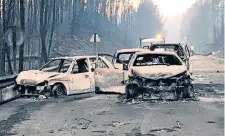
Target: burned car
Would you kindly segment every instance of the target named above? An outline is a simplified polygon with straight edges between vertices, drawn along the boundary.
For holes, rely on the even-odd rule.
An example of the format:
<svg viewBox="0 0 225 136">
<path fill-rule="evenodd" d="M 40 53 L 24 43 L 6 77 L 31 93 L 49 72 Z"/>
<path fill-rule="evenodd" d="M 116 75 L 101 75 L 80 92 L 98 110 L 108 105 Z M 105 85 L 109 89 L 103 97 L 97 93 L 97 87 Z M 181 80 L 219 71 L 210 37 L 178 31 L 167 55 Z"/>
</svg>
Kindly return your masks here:
<svg viewBox="0 0 225 136">
<path fill-rule="evenodd" d="M 23 71 L 17 76 L 16 81 L 16 87 L 22 95 L 37 95 L 42 94 L 49 93 L 54 96 L 70 95 L 71 94 L 91 92 L 95 91 L 95 82 L 93 68 L 95 67 L 95 63 L 96 57 L 94 56 L 75 56 L 73 57 L 66 57 L 56 58 L 51 60 L 38 70 L 33 70 Z M 103 68 L 107 67 L 109 69 L 114 69 L 113 65 L 108 60 L 103 57 L 99 56 L 98 60 L 98 67 Z"/>
<path fill-rule="evenodd" d="M 121 69 L 122 71 L 123 63 L 128 64 L 133 54 L 137 52 L 145 51 L 147 49 L 143 49 L 134 48 L 130 49 L 125 49 L 117 50 L 114 55 L 113 58 L 112 63 L 113 61 L 113 65 L 116 67 L 114 68 Z"/>
<path fill-rule="evenodd" d="M 194 90 L 191 82 L 192 82 L 191 76 L 184 63 L 176 53 L 167 51 L 158 52 L 154 51 L 146 51 L 144 52 L 139 52 L 134 54 L 128 66 L 124 65 L 123 68 L 124 70 L 128 70 L 129 74 L 129 78 L 126 84 L 125 93 L 127 98 L 131 98 L 136 96 L 141 93 L 146 93 L 159 97 L 164 97 L 164 94 L 172 94 L 176 99 L 181 98 L 194 97 Z"/>
<path fill-rule="evenodd" d="M 190 51 L 187 45 L 186 46 L 179 44 L 181 43 L 175 44 L 170 43 L 172 44 L 155 44 L 149 47 L 150 50 L 153 51 L 172 51 L 176 53 L 177 53 L 177 54 L 185 63 L 190 73 L 192 73 L 192 66 L 189 60 L 191 53 L 190 55 Z"/>
</svg>

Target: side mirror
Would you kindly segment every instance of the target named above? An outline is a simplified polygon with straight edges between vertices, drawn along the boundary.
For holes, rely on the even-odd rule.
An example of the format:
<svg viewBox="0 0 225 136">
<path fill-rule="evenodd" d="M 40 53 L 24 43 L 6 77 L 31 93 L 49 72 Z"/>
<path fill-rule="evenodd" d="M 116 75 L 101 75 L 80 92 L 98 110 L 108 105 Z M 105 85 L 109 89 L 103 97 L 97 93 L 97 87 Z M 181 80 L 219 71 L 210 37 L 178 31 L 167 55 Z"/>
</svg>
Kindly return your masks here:
<svg viewBox="0 0 225 136">
<path fill-rule="evenodd" d="M 123 64 L 123 70 L 128 70 L 128 66 L 125 64 Z"/>
</svg>

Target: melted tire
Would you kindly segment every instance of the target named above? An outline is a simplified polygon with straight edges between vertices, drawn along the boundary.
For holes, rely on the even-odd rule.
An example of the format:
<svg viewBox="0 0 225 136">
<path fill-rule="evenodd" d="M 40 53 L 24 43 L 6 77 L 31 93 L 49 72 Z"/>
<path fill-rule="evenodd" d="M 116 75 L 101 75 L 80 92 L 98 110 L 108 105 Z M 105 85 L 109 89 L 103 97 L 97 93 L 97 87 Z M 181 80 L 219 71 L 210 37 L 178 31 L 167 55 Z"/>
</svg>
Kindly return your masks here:
<svg viewBox="0 0 225 136">
<path fill-rule="evenodd" d="M 99 87 L 95 87 L 95 94 L 100 94 L 101 92 Z"/>
<path fill-rule="evenodd" d="M 137 85 L 131 84 L 127 85 L 126 84 L 125 92 L 127 100 L 128 99 L 133 98 L 138 95 L 137 94 L 138 89 Z"/>
<path fill-rule="evenodd" d="M 56 86 L 55 84 L 51 92 L 51 94 L 54 96 L 52 97 L 58 98 L 58 97 L 66 95 L 65 91 L 66 93 L 64 86 L 60 84 L 56 84 Z"/>
<path fill-rule="evenodd" d="M 182 98 L 195 98 L 195 93 L 193 85 L 189 85 L 188 87 L 187 85 L 187 89 L 186 87 L 184 91 L 183 90 Z"/>
</svg>

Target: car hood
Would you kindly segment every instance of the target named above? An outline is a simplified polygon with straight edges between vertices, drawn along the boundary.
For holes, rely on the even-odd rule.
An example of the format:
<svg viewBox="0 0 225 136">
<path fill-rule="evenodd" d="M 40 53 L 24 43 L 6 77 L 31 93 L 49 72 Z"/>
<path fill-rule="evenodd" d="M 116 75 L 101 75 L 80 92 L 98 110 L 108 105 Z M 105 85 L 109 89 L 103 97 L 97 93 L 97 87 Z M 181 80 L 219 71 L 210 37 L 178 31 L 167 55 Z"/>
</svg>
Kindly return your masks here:
<svg viewBox="0 0 225 136">
<path fill-rule="evenodd" d="M 149 66 L 137 67 L 133 67 L 132 70 L 135 75 L 140 76 L 145 78 L 154 79 L 167 78 L 177 75 L 186 71 L 187 70 L 186 66 L 181 65 L 181 66 L 176 65 L 172 66 L 173 65 L 168 66 L 164 65 L 158 65 L 156 66 Z"/>
<path fill-rule="evenodd" d="M 27 71 L 24 71 L 20 73 L 16 79 L 17 84 L 24 84 L 35 85 L 51 78 L 55 77 L 59 75 L 59 73 L 53 72 L 47 72 L 36 70 L 31 70 Z"/>
</svg>

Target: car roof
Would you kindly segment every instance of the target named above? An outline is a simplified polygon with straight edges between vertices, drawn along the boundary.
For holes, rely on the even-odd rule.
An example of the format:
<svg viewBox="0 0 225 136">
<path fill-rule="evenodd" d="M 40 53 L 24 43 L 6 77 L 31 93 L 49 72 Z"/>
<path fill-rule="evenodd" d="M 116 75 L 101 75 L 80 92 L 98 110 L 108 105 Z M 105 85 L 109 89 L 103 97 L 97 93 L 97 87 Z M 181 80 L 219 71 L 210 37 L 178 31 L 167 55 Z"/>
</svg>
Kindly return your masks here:
<svg viewBox="0 0 225 136">
<path fill-rule="evenodd" d="M 129 52 L 136 52 L 145 51 L 149 49 L 136 48 L 131 48 L 129 49 L 123 49 L 117 50 L 117 53 L 121 53 L 124 52 L 122 53 Z"/>
<path fill-rule="evenodd" d="M 147 39 L 142 39 L 141 43 L 142 42 L 144 43 L 147 42 L 163 42 L 164 40 L 163 39 L 153 38 L 145 38 Z"/>
<path fill-rule="evenodd" d="M 52 58 L 55 59 L 61 59 L 74 60 L 88 58 L 93 57 L 97 57 L 93 55 L 91 56 L 84 55 L 82 56 L 72 56 L 68 57 L 70 56 L 66 57 L 62 57 Z"/>
<path fill-rule="evenodd" d="M 154 46 L 158 46 L 156 45 L 165 46 L 182 46 L 183 48 L 183 45 L 179 43 L 158 43 L 151 45 Z"/>
<path fill-rule="evenodd" d="M 176 55 L 176 53 L 172 51 L 152 51 L 148 50 L 146 51 L 139 52 L 135 53 L 138 55 L 151 54 L 157 54 L 170 55 Z"/>
</svg>

